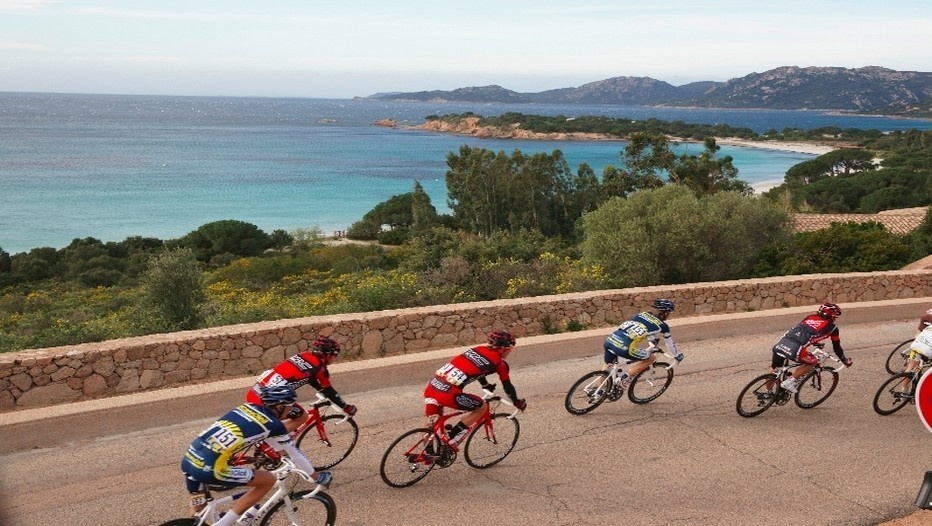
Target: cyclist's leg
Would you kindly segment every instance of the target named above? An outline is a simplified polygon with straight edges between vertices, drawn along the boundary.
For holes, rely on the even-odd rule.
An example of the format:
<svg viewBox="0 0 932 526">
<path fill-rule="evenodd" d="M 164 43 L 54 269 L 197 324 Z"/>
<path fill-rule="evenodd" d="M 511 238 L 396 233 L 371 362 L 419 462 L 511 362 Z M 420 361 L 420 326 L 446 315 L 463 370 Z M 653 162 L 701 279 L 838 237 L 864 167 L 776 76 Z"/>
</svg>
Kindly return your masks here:
<svg viewBox="0 0 932 526">
<path fill-rule="evenodd" d="M 456 437 L 465 431 L 489 411 L 488 403 L 479 396 L 472 394 L 460 392 L 454 398 L 456 409 L 467 411 L 456 425 L 450 430 L 450 438 Z"/>
<path fill-rule="evenodd" d="M 788 362 L 788 359 L 779 353 L 775 347 L 772 351 L 772 356 L 770 372 L 773 373 L 779 368 L 786 366 Z M 769 390 L 773 388 L 774 380 L 770 380 L 765 384 L 765 388 Z"/>
<path fill-rule="evenodd" d="M 645 349 L 637 348 L 627 349 L 627 355 L 630 360 L 634 360 L 629 369 L 629 375 L 633 378 L 646 369 L 655 361 L 656 357 L 654 354 Z"/>
<path fill-rule="evenodd" d="M 292 433 L 306 421 L 310 416 L 309 412 L 299 405 L 298 404 L 294 404 L 290 412 L 282 418 L 282 422 L 284 423 L 288 432 Z"/>
</svg>

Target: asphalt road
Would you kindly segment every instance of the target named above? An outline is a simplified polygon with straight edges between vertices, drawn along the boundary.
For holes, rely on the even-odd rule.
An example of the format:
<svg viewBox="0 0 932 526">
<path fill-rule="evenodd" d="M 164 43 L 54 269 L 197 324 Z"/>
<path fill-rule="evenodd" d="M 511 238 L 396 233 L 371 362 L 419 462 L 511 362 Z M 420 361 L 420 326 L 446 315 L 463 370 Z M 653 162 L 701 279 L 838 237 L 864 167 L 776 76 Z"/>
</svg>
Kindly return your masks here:
<svg viewBox="0 0 932 526">
<path fill-rule="evenodd" d="M 761 322 L 753 330 L 761 335 L 687 339 L 691 332 L 673 329 L 686 356 L 669 391 L 652 403 L 637 407 L 626 399 L 605 404 L 586 416 L 572 416 L 562 408 L 566 391 L 576 378 L 599 365 L 596 335 L 567 336 L 520 347 L 513 353 L 513 381 L 530 406 L 520 417 L 521 436 L 515 451 L 499 465 L 486 470 L 471 469 L 460 458 L 451 468 L 437 469 L 412 488 L 392 489 L 381 481 L 377 468 L 383 451 L 397 435 L 422 423 L 421 390 L 431 371 L 453 352 L 407 366 L 410 374 L 393 374 L 393 380 L 381 378 L 379 369 L 334 371 L 334 383 L 347 400 L 359 406 L 360 442 L 351 456 L 334 469 L 335 482 L 330 491 L 338 503 L 338 524 L 366 526 L 476 524 L 513 525 L 579 525 L 592 523 L 646 525 L 745 525 L 765 523 L 837 525 L 873 525 L 916 511 L 913 502 L 925 469 L 932 469 L 925 444 L 931 439 L 911 406 L 887 418 L 873 413 L 871 399 L 884 378 L 883 360 L 892 346 L 911 336 L 915 323 L 910 319 L 878 323 L 847 323 L 840 319 L 844 346 L 856 364 L 843 372 L 837 391 L 822 406 L 806 411 L 788 403 L 749 420 L 735 414 L 735 400 L 740 389 L 769 365 L 769 348 L 782 331 Z M 94 433 L 106 420 L 91 410 L 65 419 L 53 415 L 44 426 L 3 427 L 5 444 L 31 439 L 34 449 L 4 452 L 0 458 L 0 525 L 149 525 L 185 515 L 186 501 L 177 463 L 188 442 L 214 418 L 185 419 L 219 398 L 204 387 L 204 394 L 185 398 L 180 409 L 139 403 L 128 408 L 130 430 L 104 434 Z M 238 402 L 238 395 L 224 394 L 227 408 Z M 538 352 L 551 358 L 543 361 L 528 358 Z"/>
</svg>

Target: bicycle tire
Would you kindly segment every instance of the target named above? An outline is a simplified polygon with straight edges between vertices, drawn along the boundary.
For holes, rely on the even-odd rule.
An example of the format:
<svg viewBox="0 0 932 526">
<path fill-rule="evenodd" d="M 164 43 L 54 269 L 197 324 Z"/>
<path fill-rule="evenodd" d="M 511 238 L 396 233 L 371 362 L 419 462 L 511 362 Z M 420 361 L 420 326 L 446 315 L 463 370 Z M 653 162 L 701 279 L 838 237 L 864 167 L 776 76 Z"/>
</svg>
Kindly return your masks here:
<svg viewBox="0 0 932 526">
<path fill-rule="evenodd" d="M 909 347 L 913 340 L 907 340 L 895 346 L 885 360 L 885 370 L 890 374 L 897 374 L 903 372 L 909 356 L 903 354 L 904 351 L 908 351 Z"/>
<path fill-rule="evenodd" d="M 575 415 L 580 415 L 585 414 L 593 410 L 600 405 L 606 400 L 608 390 L 611 386 L 611 384 L 606 385 L 601 395 L 593 394 L 589 394 L 585 389 L 598 389 L 609 375 L 608 371 L 600 370 L 587 373 L 575 382 L 566 395 L 564 406 L 569 413 Z"/>
<path fill-rule="evenodd" d="M 738 397 L 736 404 L 736 412 L 743 417 L 748 418 L 756 416 L 762 413 L 772 406 L 776 399 L 775 392 L 780 380 L 773 374 L 763 374 L 753 379 L 743 388 Z M 771 383 L 770 387 L 766 386 L 769 381 Z M 747 402 L 746 407 L 743 401 Z"/>
<path fill-rule="evenodd" d="M 898 411 L 907 405 L 912 401 L 914 395 L 913 390 L 913 373 L 902 372 L 889 377 L 880 387 L 874 397 L 873 402 L 873 409 L 880 415 L 885 416 L 890 415 Z M 899 388 L 899 384 L 905 379 L 909 379 L 908 387 L 904 390 Z"/>
<path fill-rule="evenodd" d="M 805 374 L 800 380 L 797 391 L 794 396 L 794 400 L 797 406 L 803 409 L 810 409 L 819 405 L 829 398 L 836 388 L 838 384 L 839 374 L 833 367 L 825 366 L 820 369 L 815 369 Z"/>
<path fill-rule="evenodd" d="M 332 496 L 322 491 L 314 493 L 310 490 L 306 490 L 290 494 L 291 508 L 295 516 L 295 521 L 291 521 L 284 499 L 277 503 L 262 519 L 258 526 L 292 526 L 296 524 L 311 526 L 331 526 L 335 524 L 336 518 L 336 506 Z"/>
<path fill-rule="evenodd" d="M 674 374 L 672 369 L 668 363 L 656 361 L 647 368 L 633 377 L 628 388 L 628 397 L 631 402 L 638 404 L 645 404 L 654 400 L 661 396 L 672 383 Z"/>
<path fill-rule="evenodd" d="M 383 455 L 380 464 L 380 475 L 384 483 L 392 487 L 401 488 L 410 486 L 427 476 L 435 466 L 438 458 L 425 458 L 425 450 L 430 441 L 437 439 L 429 428 L 418 428 L 406 432 L 393 441 Z M 409 460 L 408 455 L 414 455 L 414 461 Z M 439 444 L 436 451 L 439 451 Z"/>
<path fill-rule="evenodd" d="M 180 518 L 176 519 L 166 522 L 160 524 L 159 526 L 197 526 L 198 523 L 196 518 L 187 517 L 189 518 Z"/>
<path fill-rule="evenodd" d="M 464 459 L 469 466 L 479 469 L 484 469 L 492 466 L 500 462 L 512 452 L 520 435 L 520 425 L 517 419 L 506 413 L 496 413 L 491 415 L 492 425 L 477 426 L 467 438 L 464 447 Z"/>
<path fill-rule="evenodd" d="M 342 422 L 326 423 L 330 421 L 338 421 L 343 419 L 344 415 L 333 414 L 322 417 L 322 422 L 304 429 L 294 443 L 300 450 L 303 440 L 310 434 L 308 441 L 307 449 L 302 449 L 311 460 L 315 470 L 323 470 L 331 468 L 346 459 L 356 446 L 359 434 L 358 426 L 354 419 L 350 418 Z M 325 424 L 324 428 L 330 445 L 320 439 L 319 430 L 321 423 Z"/>
</svg>

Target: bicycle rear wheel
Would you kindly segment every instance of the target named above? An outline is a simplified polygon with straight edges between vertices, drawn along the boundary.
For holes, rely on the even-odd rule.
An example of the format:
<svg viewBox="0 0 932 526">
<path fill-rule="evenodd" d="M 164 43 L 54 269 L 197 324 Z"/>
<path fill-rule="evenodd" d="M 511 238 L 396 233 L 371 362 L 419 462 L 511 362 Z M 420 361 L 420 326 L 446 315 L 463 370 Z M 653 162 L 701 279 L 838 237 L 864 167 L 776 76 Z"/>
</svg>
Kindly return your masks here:
<svg viewBox="0 0 932 526">
<path fill-rule="evenodd" d="M 602 370 L 588 373 L 575 382 L 567 394 L 565 400 L 565 407 L 568 412 L 575 415 L 581 415 L 590 412 L 600 405 L 606 400 L 607 394 L 611 386 L 611 382 L 607 381 L 610 372 Z"/>
<path fill-rule="evenodd" d="M 388 448 L 382 457 L 380 465 L 380 474 L 382 479 L 387 485 L 399 488 L 411 486 L 426 476 L 435 466 L 439 457 L 438 453 L 440 444 L 429 428 L 419 428 L 408 431 L 395 440 Z M 428 445 L 434 448 L 432 454 L 427 451 Z"/>
<path fill-rule="evenodd" d="M 340 422 L 345 416 L 334 414 L 324 416 L 318 424 L 307 428 L 297 437 L 296 446 L 300 449 L 303 443 L 306 449 L 302 449 L 311 461 L 317 471 L 330 468 L 338 464 L 348 457 L 353 450 L 358 440 L 359 432 L 357 423 L 351 418 Z"/>
<path fill-rule="evenodd" d="M 297 525 L 306 526 L 331 526 L 335 524 L 336 516 L 336 507 L 335 503 L 330 495 L 321 491 L 314 494 L 309 490 L 294 493 L 290 495 L 290 505 L 284 501 L 278 502 L 261 521 L 259 526 L 292 526 Z"/>
<path fill-rule="evenodd" d="M 797 392 L 794 397 L 796 405 L 801 408 L 806 409 L 814 408 L 826 400 L 834 391 L 837 386 L 839 375 L 837 371 L 832 367 L 825 366 L 820 369 L 814 369 L 803 376 L 799 383 Z"/>
<path fill-rule="evenodd" d="M 890 374 L 897 374 L 903 371 L 908 360 L 908 355 L 909 347 L 913 340 L 907 340 L 895 346 L 888 356 L 885 362 L 885 369 Z"/>
<path fill-rule="evenodd" d="M 467 437 L 464 448 L 464 458 L 467 464 L 475 468 L 482 469 L 495 465 L 509 455 L 517 443 L 520 433 L 520 426 L 518 420 L 505 413 L 496 413 L 491 416 L 492 420 L 491 424 L 479 426 Z"/>
<path fill-rule="evenodd" d="M 773 374 L 765 374 L 755 378 L 743 388 L 738 397 L 736 404 L 736 409 L 739 415 L 748 418 L 756 416 L 767 410 L 776 400 L 775 393 L 779 385 L 779 379 Z"/>
<path fill-rule="evenodd" d="M 672 369 L 668 363 L 662 362 L 655 362 L 634 377 L 633 377 L 628 389 L 628 397 L 633 403 L 640 404 L 644 404 L 653 401 L 663 394 L 672 382 L 674 374 Z"/>
<path fill-rule="evenodd" d="M 878 390 L 873 399 L 873 408 L 878 414 L 886 416 L 895 413 L 910 403 L 913 399 L 913 373 L 907 373 L 903 372 L 892 376 L 885 381 Z"/>
</svg>

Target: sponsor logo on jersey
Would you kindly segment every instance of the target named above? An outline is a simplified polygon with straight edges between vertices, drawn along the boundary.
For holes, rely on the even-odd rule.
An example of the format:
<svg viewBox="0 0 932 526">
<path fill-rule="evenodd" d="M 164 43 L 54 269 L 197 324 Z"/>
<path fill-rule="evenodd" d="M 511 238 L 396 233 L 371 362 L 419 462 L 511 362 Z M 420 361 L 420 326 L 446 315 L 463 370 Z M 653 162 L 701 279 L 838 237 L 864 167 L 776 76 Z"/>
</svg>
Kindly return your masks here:
<svg viewBox="0 0 932 526">
<path fill-rule="evenodd" d="M 480 369 L 487 367 L 492 364 L 489 360 L 480 354 L 474 349 L 470 349 L 463 353 L 464 357 L 474 364 Z"/>
<path fill-rule="evenodd" d="M 288 361 L 295 365 L 298 369 L 305 372 L 314 370 L 315 366 L 305 359 L 299 354 L 298 354 L 288 358 Z"/>
</svg>

